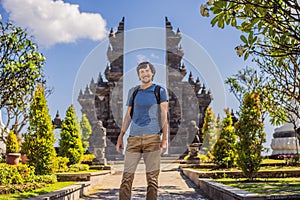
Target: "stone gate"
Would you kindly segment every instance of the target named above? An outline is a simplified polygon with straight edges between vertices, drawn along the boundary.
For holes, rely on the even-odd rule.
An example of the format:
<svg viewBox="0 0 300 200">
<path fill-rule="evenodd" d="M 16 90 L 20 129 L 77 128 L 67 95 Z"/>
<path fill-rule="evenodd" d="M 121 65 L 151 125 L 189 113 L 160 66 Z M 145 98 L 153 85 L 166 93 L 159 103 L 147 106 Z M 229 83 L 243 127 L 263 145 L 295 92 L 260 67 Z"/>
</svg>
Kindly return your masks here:
<svg viewBox="0 0 300 200">
<path fill-rule="evenodd" d="M 174 31 L 171 23 L 165 17 L 166 43 L 166 74 L 167 88 L 169 96 L 169 143 L 168 152 L 169 156 L 181 156 L 186 149 L 188 144 L 191 143 L 191 139 L 195 133 L 189 133 L 188 131 L 192 121 L 196 122 L 200 129 L 203 125 L 204 116 L 206 109 L 212 100 L 212 96 L 210 92 L 206 90 L 205 86 L 201 83 L 199 78 L 194 80 L 192 72 L 189 73 L 182 61 L 184 53 L 182 46 L 180 45 L 181 35 L 180 30 Z M 81 111 L 86 114 L 93 128 L 93 134 L 100 135 L 100 139 L 103 134 L 99 128 L 99 121 L 102 121 L 102 124 L 106 131 L 106 138 L 99 141 L 90 140 L 90 146 L 100 145 L 102 149 L 101 152 L 107 160 L 114 160 L 123 159 L 123 155 L 118 154 L 115 149 L 115 145 L 121 128 L 117 125 L 116 121 L 122 121 L 122 115 L 117 116 L 113 116 L 112 111 L 112 104 L 121 109 L 118 113 L 123 113 L 122 109 L 123 105 L 123 85 L 122 81 L 124 65 L 124 25 L 125 23 L 124 16 L 115 32 L 112 28 L 109 35 L 109 44 L 107 52 L 107 56 L 109 63 L 106 67 L 104 74 L 106 80 L 104 80 L 101 72 L 96 82 L 92 79 L 89 85 L 78 95 L 78 100 L 82 108 Z M 112 100 L 112 92 L 119 92 L 118 97 Z M 197 108 L 191 108 L 191 105 L 196 103 Z M 188 73 L 188 81 L 183 80 Z"/>
</svg>

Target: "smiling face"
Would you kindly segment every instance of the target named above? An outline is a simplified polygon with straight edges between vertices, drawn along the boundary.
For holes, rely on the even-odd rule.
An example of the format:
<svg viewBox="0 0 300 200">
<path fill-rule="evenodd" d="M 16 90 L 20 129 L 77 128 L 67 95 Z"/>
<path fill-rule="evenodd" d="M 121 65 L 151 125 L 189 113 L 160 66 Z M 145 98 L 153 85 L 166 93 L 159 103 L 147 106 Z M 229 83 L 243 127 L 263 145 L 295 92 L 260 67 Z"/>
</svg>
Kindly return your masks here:
<svg viewBox="0 0 300 200">
<path fill-rule="evenodd" d="M 142 82 L 143 84 L 147 84 L 151 82 L 152 82 L 154 74 L 149 66 L 149 64 L 146 68 L 142 68 L 138 70 L 138 74 L 139 78 Z"/>
</svg>

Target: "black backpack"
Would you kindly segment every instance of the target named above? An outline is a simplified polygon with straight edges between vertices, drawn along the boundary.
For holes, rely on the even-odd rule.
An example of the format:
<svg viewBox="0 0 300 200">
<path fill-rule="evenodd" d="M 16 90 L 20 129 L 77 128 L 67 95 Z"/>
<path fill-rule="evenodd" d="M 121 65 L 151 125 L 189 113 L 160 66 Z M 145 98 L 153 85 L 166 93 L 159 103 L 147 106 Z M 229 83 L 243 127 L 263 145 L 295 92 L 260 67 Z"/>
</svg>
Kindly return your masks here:
<svg viewBox="0 0 300 200">
<path fill-rule="evenodd" d="M 132 96 L 132 106 L 130 114 L 130 115 L 132 119 L 134 107 L 134 100 L 137 94 L 140 87 L 141 86 L 136 86 L 134 89 Z M 156 84 L 154 91 L 157 103 L 158 104 L 160 104 L 160 92 L 161 86 L 157 85 Z M 160 105 L 158 109 L 159 109 L 160 112 Z"/>
</svg>

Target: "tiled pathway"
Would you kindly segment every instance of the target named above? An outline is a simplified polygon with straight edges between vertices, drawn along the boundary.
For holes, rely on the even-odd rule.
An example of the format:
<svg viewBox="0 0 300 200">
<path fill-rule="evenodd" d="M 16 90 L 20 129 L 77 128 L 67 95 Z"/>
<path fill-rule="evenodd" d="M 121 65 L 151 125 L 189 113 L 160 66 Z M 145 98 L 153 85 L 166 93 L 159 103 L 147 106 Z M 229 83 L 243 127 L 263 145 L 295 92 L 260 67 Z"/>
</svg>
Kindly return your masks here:
<svg viewBox="0 0 300 200">
<path fill-rule="evenodd" d="M 193 182 L 188 179 L 178 171 L 178 164 L 174 163 L 172 164 L 162 164 L 161 168 L 161 172 L 159 178 L 159 200 L 182 200 L 208 200 L 201 193 L 201 191 L 195 186 Z M 116 173 L 111 175 L 106 175 L 101 183 L 96 186 L 85 195 L 81 200 L 93 200 L 100 199 L 117 200 L 118 198 L 119 187 L 122 175 L 121 165 L 115 167 Z M 134 179 L 133 186 L 132 195 L 132 199 L 135 200 L 145 199 L 146 189 L 146 184 L 145 173 L 143 173 L 143 164 L 140 164 Z"/>
</svg>

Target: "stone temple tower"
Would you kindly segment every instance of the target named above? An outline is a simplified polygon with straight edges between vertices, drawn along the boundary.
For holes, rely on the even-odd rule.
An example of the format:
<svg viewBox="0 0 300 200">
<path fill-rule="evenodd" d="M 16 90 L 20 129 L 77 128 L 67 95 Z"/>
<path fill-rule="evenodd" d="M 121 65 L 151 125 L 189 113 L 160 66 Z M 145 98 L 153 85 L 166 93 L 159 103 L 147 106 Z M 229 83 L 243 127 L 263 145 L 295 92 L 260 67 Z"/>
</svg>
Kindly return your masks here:
<svg viewBox="0 0 300 200">
<path fill-rule="evenodd" d="M 198 78 L 194 80 L 192 72 L 189 73 L 188 81 L 182 81 L 188 72 L 182 60 L 184 53 L 182 46 L 180 44 L 181 38 L 181 34 L 179 29 L 174 33 L 173 28 L 166 16 L 165 20 L 166 36 L 166 47 L 167 85 L 169 96 L 169 113 L 170 117 L 169 132 L 169 154 L 179 155 L 183 153 L 187 146 L 186 145 L 191 143 L 188 138 L 193 138 L 193 136 L 188 136 L 196 133 L 189 133 L 188 131 L 192 121 L 195 121 L 200 128 L 203 126 L 204 116 L 206 109 L 212 100 L 212 97 L 209 91 L 207 93 L 205 86 L 200 84 L 200 79 Z"/>
<path fill-rule="evenodd" d="M 123 90 L 123 82 L 122 82 L 124 63 L 123 59 L 124 49 L 124 16 L 122 20 L 119 24 L 117 31 L 111 30 L 109 34 L 109 44 L 107 52 L 107 56 L 109 63 L 106 67 L 104 74 L 107 81 L 104 81 L 101 72 L 96 83 L 92 80 L 89 86 L 87 86 L 84 92 L 80 92 L 78 99 L 79 102 L 82 107 L 82 113 L 86 114 L 93 128 L 93 132 L 99 130 L 99 121 L 101 121 L 106 131 L 106 141 L 90 141 L 90 145 L 92 142 L 94 147 L 97 143 L 103 147 L 103 152 L 105 146 L 105 158 L 108 160 L 112 160 L 121 159 L 123 156 L 117 153 L 115 149 L 115 146 L 120 129 L 116 122 L 117 120 L 122 121 L 122 112 L 123 102 L 122 98 Z M 113 106 L 117 107 L 118 109 L 119 116 L 113 116 L 112 111 Z M 113 92 L 118 94 L 112 98 Z"/>
</svg>

